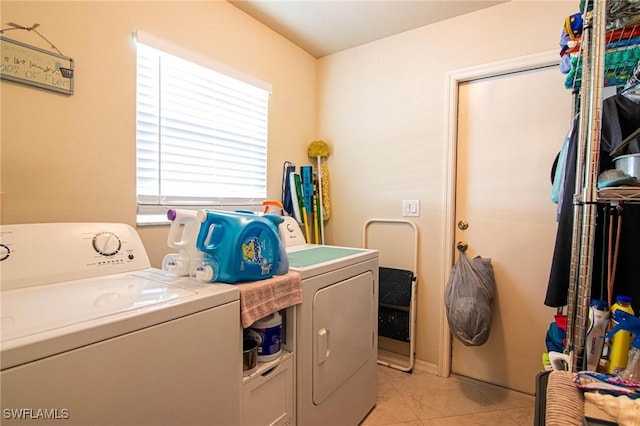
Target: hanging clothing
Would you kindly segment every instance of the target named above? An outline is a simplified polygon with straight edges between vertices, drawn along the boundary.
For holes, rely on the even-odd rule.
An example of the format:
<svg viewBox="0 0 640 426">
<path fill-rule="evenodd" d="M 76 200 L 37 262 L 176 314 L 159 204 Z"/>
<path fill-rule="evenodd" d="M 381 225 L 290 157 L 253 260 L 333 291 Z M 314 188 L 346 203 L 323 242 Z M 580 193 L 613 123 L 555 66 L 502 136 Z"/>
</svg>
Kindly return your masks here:
<svg viewBox="0 0 640 426">
<path fill-rule="evenodd" d="M 552 170 L 552 188 L 551 199 L 557 206 L 557 221 L 559 221 L 563 203 L 563 195 L 565 188 L 565 176 L 567 152 L 568 152 L 570 139 L 577 131 L 578 115 L 573 120 L 570 128 L 565 137 L 559 154 Z"/>
<path fill-rule="evenodd" d="M 566 306 L 569 284 L 574 206 L 573 202 L 576 174 L 576 156 L 579 132 L 573 131 L 570 136 L 567 151 L 564 188 L 556 238 L 548 286 L 544 304 L 553 307 Z M 614 289 L 614 297 L 619 294 L 631 296 L 634 310 L 638 311 L 640 307 L 640 250 L 640 205 L 624 204 L 623 219 Z M 623 95 L 616 95 L 603 100 L 599 168 L 598 173 L 614 168 L 613 159 L 608 154 L 614 149 L 628 136 L 640 127 L 640 106 Z M 606 300 L 606 275 L 605 260 L 608 254 L 603 246 L 606 208 L 606 204 L 599 204 L 597 208 L 596 225 L 592 275 L 591 297 Z M 640 153 L 640 146 L 635 142 L 628 146 L 628 153 Z"/>
</svg>

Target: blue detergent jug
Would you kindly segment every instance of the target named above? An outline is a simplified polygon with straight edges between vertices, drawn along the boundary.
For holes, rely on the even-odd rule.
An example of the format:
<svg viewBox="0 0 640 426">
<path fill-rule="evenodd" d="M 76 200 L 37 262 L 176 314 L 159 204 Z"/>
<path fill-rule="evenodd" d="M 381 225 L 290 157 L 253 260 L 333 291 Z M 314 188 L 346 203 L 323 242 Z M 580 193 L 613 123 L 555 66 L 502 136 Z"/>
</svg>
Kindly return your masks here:
<svg viewBox="0 0 640 426">
<path fill-rule="evenodd" d="M 279 258 L 280 260 L 274 275 L 284 275 L 288 273 L 289 267 L 288 257 L 286 251 L 286 246 L 282 238 L 280 230 L 280 226 L 284 221 L 284 217 L 279 214 L 266 213 L 270 210 L 267 203 L 280 203 L 267 201 L 262 204 L 266 206 L 263 214 L 261 215 L 271 221 L 275 226 L 277 230 L 279 242 Z M 236 210 L 236 213 L 239 213 L 253 215 L 258 215 L 260 214 L 250 210 Z"/>
<path fill-rule="evenodd" d="M 201 223 L 200 229 L 196 242 L 196 247 L 206 255 L 201 264 L 197 269 L 195 278 L 203 281 L 233 283 L 244 281 L 252 281 L 270 278 L 279 270 L 281 261 L 281 244 L 278 232 L 278 226 L 283 220 L 281 216 L 269 215 L 258 216 L 244 212 L 233 212 L 209 210 L 199 210 L 197 216 Z"/>
</svg>

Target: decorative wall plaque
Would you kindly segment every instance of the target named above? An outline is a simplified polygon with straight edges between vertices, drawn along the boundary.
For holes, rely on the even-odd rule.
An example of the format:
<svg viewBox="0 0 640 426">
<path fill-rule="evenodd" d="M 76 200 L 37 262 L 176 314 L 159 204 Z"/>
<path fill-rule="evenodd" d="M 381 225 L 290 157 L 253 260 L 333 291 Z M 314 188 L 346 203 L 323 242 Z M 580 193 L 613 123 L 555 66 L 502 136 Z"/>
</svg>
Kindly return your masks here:
<svg viewBox="0 0 640 426">
<path fill-rule="evenodd" d="M 70 95 L 73 95 L 73 59 L 53 52 L 0 36 L 0 78 Z"/>
</svg>

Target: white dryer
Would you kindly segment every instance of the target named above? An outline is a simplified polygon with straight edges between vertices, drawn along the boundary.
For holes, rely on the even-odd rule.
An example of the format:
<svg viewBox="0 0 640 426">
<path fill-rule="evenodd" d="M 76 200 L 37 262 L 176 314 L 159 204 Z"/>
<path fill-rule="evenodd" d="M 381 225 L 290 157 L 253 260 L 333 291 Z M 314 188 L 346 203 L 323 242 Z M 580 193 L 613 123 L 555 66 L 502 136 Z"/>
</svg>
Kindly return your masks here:
<svg viewBox="0 0 640 426">
<path fill-rule="evenodd" d="M 2 274 L 1 309 L 1 404 L 2 424 L 24 424 L 33 421 L 61 420 L 65 425 L 156 425 L 199 424 L 230 425 L 239 423 L 239 396 L 242 373 L 239 292 L 233 285 L 203 284 L 185 279 L 175 279 L 150 266 L 145 250 L 136 231 L 128 225 L 101 223 L 0 225 L 0 266 Z"/>
<path fill-rule="evenodd" d="M 378 251 L 366 249 L 304 244 L 286 248 L 291 269 L 300 273 L 302 279 L 303 303 L 297 307 L 296 330 L 297 424 L 307 426 L 317 425 L 354 426 L 361 422 L 376 403 L 377 389 Z"/>
</svg>

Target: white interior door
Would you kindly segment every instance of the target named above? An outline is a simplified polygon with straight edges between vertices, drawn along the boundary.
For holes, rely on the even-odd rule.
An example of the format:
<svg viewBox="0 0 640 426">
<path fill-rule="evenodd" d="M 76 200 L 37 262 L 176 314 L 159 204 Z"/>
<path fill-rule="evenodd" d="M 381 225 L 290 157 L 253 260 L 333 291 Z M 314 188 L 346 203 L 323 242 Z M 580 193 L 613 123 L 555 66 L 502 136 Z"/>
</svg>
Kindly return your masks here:
<svg viewBox="0 0 640 426">
<path fill-rule="evenodd" d="M 564 77 L 556 66 L 518 72 L 461 83 L 458 87 L 458 105 L 455 222 L 466 221 L 468 228 L 463 230 L 456 226 L 455 240 L 468 242 L 467 256 L 491 257 L 496 279 L 496 291 L 490 336 L 485 345 L 470 347 L 453 338 L 451 368 L 453 373 L 516 390 L 533 394 L 535 390 L 535 376 L 542 368 L 541 356 L 545 350 L 545 334 L 556 310 L 543 305 L 547 285 L 556 231 L 555 212 L 557 206 L 550 201 L 550 170 L 570 124 L 571 92 L 563 88 Z"/>
</svg>

